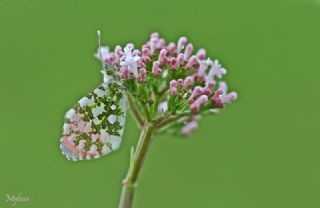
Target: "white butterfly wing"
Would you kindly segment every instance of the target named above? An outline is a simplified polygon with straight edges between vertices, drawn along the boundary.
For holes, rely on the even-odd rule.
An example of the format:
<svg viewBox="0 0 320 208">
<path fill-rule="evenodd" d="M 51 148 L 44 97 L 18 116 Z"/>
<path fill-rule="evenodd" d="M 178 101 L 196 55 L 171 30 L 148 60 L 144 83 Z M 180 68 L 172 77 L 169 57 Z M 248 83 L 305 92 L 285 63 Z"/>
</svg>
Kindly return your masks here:
<svg viewBox="0 0 320 208">
<path fill-rule="evenodd" d="M 124 129 L 127 107 L 127 97 L 120 85 L 117 83 L 104 83 L 87 96 L 80 99 L 76 105 L 65 114 L 65 122 L 63 128 L 63 135 L 60 141 L 60 145 L 63 155 L 65 155 L 67 159 L 76 160 L 98 158 L 115 150 L 118 149 L 121 143 Z"/>
</svg>

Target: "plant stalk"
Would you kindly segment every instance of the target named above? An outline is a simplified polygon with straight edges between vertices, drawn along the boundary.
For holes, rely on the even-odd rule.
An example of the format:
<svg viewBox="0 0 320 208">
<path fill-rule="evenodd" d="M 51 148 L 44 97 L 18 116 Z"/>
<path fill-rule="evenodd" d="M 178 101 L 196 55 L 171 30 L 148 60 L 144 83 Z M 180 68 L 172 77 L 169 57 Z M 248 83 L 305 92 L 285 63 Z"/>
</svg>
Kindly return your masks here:
<svg viewBox="0 0 320 208">
<path fill-rule="evenodd" d="M 123 182 L 123 185 L 120 199 L 119 208 L 132 208 L 134 195 L 137 184 L 138 177 L 144 161 L 148 148 L 150 144 L 151 138 L 154 132 L 154 127 L 153 123 L 146 123 L 143 129 L 142 129 L 138 143 L 133 155 L 126 178 Z"/>
</svg>

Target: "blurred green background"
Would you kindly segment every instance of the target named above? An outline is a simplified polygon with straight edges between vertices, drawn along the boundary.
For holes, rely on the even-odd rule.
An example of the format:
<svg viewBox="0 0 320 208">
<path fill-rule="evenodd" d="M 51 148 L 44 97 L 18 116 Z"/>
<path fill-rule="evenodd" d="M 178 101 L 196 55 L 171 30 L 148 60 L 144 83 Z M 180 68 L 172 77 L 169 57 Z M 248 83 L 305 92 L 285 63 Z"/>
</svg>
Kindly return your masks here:
<svg viewBox="0 0 320 208">
<path fill-rule="evenodd" d="M 113 46 L 130 42 L 141 45 L 153 31 L 158 31 L 168 41 L 176 41 L 180 35 L 186 35 L 196 48 L 205 47 L 211 57 L 218 58 L 228 70 L 227 80 L 231 89 L 238 91 L 240 100 L 226 108 L 219 116 L 203 118 L 200 129 L 188 139 L 161 136 L 154 142 L 142 172 L 134 204 L 140 208 L 216 208 L 320 208 L 319 128 L 320 124 L 319 62 L 320 34 L 320 0 L 279 0 L 259 1 L 239 0 L 155 1 L 148 0 L 96 1 L 73 1 L 0 0 L 0 69 L 1 113 L 0 128 L 1 132 L 0 147 L 0 208 L 12 207 L 6 200 L 6 194 L 30 196 L 30 202 L 20 203 L 15 207 L 78 207 L 117 207 L 122 181 L 127 170 L 130 146 L 136 143 L 139 132 L 131 117 L 127 123 L 123 144 L 119 151 L 98 160 L 78 162 L 67 161 L 60 153 L 59 144 L 64 112 L 80 98 L 99 84 L 102 78 L 99 72 L 100 64 L 92 57 L 97 47 L 96 30 L 101 28 L 103 35 L 102 42 Z"/>
</svg>

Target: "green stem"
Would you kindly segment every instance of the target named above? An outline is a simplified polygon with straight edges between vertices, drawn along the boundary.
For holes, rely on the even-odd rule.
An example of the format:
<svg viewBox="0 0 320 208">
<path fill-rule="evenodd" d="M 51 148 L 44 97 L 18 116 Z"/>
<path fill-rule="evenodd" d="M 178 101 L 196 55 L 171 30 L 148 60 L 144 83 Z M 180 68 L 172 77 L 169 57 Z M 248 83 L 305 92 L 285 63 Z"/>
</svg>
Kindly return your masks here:
<svg viewBox="0 0 320 208">
<path fill-rule="evenodd" d="M 133 200 L 134 195 L 137 184 L 138 177 L 145 157 L 154 131 L 154 128 L 152 123 L 147 123 L 143 129 L 140 135 L 140 137 L 131 162 L 130 167 L 128 171 L 126 179 L 124 181 L 122 189 L 120 201 L 119 208 L 132 208 Z"/>
<path fill-rule="evenodd" d="M 144 121 L 139 112 L 136 108 L 130 95 L 129 94 L 128 98 L 130 109 L 132 111 L 130 111 L 135 119 L 137 123 L 139 128 L 143 128 L 144 124 Z"/>
</svg>

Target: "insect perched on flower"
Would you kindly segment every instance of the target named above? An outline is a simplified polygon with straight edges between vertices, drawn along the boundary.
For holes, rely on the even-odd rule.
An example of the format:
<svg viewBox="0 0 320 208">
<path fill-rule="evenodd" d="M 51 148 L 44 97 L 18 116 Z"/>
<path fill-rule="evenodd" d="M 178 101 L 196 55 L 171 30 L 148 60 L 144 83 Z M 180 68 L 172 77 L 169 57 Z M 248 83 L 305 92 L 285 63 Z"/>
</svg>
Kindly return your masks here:
<svg viewBox="0 0 320 208">
<path fill-rule="evenodd" d="M 101 61 L 102 65 L 103 82 L 100 86 L 78 101 L 76 105 L 66 113 L 60 147 L 63 153 L 68 159 L 75 160 L 98 158 L 119 148 L 122 140 L 126 116 L 127 104 L 135 118 L 139 127 L 144 128 L 151 125 L 155 133 L 179 133 L 186 136 L 190 134 L 199 127 L 199 122 L 202 115 L 216 115 L 220 109 L 237 99 L 237 92 L 227 93 L 227 84 L 221 80 L 227 71 L 218 61 L 207 58 L 205 49 L 200 49 L 193 55 L 194 48 L 192 44 L 187 42 L 187 37 L 181 37 L 176 44 L 172 42 L 166 45 L 164 39 L 160 38 L 159 33 L 152 33 L 149 40 L 142 46 L 141 50 L 136 50 L 131 42 L 123 48 L 117 45 L 112 53 L 108 47 L 100 47 L 100 32 L 98 32 L 99 40 L 99 47 L 95 57 Z"/>
<path fill-rule="evenodd" d="M 104 81 L 100 86 L 78 101 L 76 105 L 67 112 L 65 116 L 65 122 L 63 128 L 63 136 L 61 139 L 60 147 L 63 153 L 68 159 L 75 160 L 98 158 L 103 155 L 107 154 L 119 148 L 122 138 L 126 116 L 127 104 L 127 97 L 122 81 L 114 69 L 102 61 L 109 57 L 108 47 L 100 47 L 100 33 L 98 30 L 99 44 L 98 53 L 94 55 L 101 60 L 103 68 L 102 73 L 104 77 Z"/>
</svg>

